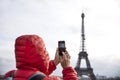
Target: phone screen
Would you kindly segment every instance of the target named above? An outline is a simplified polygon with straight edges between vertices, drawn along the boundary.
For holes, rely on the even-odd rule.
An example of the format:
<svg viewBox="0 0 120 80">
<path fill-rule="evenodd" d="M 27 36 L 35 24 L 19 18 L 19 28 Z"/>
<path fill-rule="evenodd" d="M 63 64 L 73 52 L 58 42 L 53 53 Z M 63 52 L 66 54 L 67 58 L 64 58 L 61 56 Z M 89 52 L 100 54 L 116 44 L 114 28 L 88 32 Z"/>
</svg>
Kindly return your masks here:
<svg viewBox="0 0 120 80">
<path fill-rule="evenodd" d="M 65 41 L 58 41 L 58 43 L 59 55 L 63 55 L 62 52 L 65 52 L 66 47 L 65 46 Z"/>
</svg>

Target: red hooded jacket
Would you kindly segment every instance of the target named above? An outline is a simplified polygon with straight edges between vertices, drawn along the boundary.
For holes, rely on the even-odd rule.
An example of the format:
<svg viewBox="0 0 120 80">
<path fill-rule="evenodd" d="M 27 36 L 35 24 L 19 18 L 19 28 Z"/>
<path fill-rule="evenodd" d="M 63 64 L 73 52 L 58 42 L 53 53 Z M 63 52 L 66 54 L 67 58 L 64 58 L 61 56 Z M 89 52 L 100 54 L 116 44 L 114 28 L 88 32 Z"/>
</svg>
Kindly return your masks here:
<svg viewBox="0 0 120 80">
<path fill-rule="evenodd" d="M 44 41 L 39 36 L 35 35 L 23 35 L 21 36 L 16 39 L 15 46 L 15 50 L 16 66 L 17 70 L 13 70 L 6 73 L 4 77 L 5 79 L 10 76 L 10 74 L 14 72 L 14 80 L 26 80 L 31 76 L 37 72 L 40 72 L 45 75 L 45 78 L 41 79 L 44 80 L 60 80 L 60 78 L 56 76 L 50 76 L 50 75 L 56 68 L 56 67 L 53 61 L 51 60 L 50 62 L 49 57 L 49 56 L 47 51 L 45 47 Z M 77 75 L 75 71 L 72 67 L 67 67 L 65 68 L 64 68 L 62 72 L 63 74 L 63 80 L 77 80 Z"/>
</svg>

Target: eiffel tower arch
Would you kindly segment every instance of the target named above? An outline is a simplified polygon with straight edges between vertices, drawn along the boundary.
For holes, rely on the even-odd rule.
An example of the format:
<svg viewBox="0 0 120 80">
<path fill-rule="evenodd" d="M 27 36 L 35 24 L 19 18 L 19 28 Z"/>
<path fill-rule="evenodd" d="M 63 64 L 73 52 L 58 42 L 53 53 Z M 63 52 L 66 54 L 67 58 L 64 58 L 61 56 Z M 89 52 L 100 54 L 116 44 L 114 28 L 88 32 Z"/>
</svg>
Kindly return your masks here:
<svg viewBox="0 0 120 80">
<path fill-rule="evenodd" d="M 90 79 L 91 80 L 96 80 L 96 78 L 93 71 L 93 68 L 91 68 L 90 61 L 89 62 L 87 51 L 85 51 L 84 46 L 85 48 L 84 42 L 85 44 L 85 40 L 84 27 L 84 20 L 85 14 L 83 13 L 81 14 L 82 20 L 82 27 L 81 32 L 82 32 L 81 36 L 82 38 L 82 51 L 79 52 L 78 57 L 77 66 L 76 64 L 75 70 L 77 71 L 78 77 L 82 77 L 80 76 L 85 75 L 89 77 Z M 86 68 L 82 68 L 81 65 L 81 61 L 83 58 L 86 62 Z"/>
</svg>

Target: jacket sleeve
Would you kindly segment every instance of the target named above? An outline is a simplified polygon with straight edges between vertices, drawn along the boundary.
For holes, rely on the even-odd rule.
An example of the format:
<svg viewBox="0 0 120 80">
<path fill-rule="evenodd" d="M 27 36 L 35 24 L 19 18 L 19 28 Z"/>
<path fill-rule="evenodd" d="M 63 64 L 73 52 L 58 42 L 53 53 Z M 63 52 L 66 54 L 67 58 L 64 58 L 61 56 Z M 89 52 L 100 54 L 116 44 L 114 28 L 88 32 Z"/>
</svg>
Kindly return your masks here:
<svg viewBox="0 0 120 80">
<path fill-rule="evenodd" d="M 15 70 L 12 70 L 10 71 L 6 73 L 5 72 L 4 79 L 6 79 L 7 77 L 11 77 L 12 74 L 14 74 Z"/>
<path fill-rule="evenodd" d="M 49 75 L 56 69 L 56 65 L 54 63 L 52 59 L 49 63 L 49 66 L 47 75 Z"/>
<path fill-rule="evenodd" d="M 62 72 L 63 76 L 63 80 L 78 80 L 77 76 L 77 72 L 71 67 L 67 67 L 65 68 L 64 68 Z"/>
</svg>

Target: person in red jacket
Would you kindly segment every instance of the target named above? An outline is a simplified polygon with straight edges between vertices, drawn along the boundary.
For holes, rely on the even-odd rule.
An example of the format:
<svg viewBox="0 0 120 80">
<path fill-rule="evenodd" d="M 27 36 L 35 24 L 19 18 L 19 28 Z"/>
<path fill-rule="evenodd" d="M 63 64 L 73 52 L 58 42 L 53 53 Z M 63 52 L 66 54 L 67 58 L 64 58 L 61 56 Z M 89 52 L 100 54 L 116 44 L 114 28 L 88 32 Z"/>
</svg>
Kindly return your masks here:
<svg viewBox="0 0 120 80">
<path fill-rule="evenodd" d="M 60 63 L 63 69 L 62 73 L 63 75 L 63 80 L 77 80 L 77 74 L 75 70 L 70 66 L 70 57 L 67 51 L 65 52 L 63 52 L 63 56 L 59 56 L 58 52 L 59 53 L 58 49 L 57 48 L 54 60 L 49 60 L 49 55 L 45 47 L 45 45 L 43 39 L 37 35 L 23 35 L 16 38 L 15 45 L 15 50 L 16 66 L 17 70 L 12 70 L 6 73 L 4 77 L 5 80 L 8 80 L 12 78 L 15 80 L 61 80 L 61 78 L 59 77 L 50 75 L 56 68 L 56 66 Z"/>
</svg>

